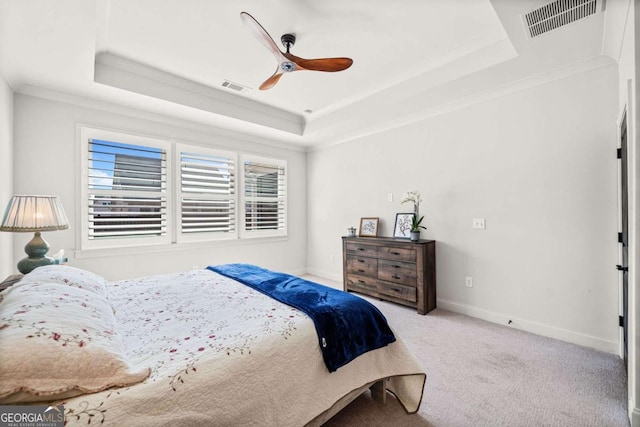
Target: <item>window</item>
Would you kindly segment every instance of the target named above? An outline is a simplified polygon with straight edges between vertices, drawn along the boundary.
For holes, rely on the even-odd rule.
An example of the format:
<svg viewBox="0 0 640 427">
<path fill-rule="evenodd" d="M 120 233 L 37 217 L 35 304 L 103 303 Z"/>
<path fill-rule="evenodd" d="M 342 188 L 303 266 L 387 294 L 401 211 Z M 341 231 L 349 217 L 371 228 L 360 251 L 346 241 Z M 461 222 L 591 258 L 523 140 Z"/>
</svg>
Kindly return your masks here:
<svg viewBox="0 0 640 427">
<path fill-rule="evenodd" d="M 244 156 L 243 161 L 244 192 L 244 235 L 286 235 L 286 177 L 285 173 L 286 165 L 285 161 L 248 156 Z"/>
<path fill-rule="evenodd" d="M 83 178 L 85 190 L 82 214 L 83 218 L 83 247 L 99 247 L 112 246 L 114 238 L 132 244 L 169 243 L 170 239 L 168 224 L 167 152 L 168 144 L 162 141 L 155 141 L 106 133 L 100 134 L 86 129 L 84 141 L 86 167 L 82 168 L 87 172 Z"/>
<path fill-rule="evenodd" d="M 180 181 L 179 189 L 180 241 L 195 240 L 207 240 L 217 238 L 228 238 L 237 236 L 236 225 L 236 173 L 235 169 L 236 157 L 233 153 L 201 149 L 195 147 L 178 144 L 179 153 Z"/>
<path fill-rule="evenodd" d="M 193 241 L 282 236 L 287 234 L 286 161 L 253 156 L 198 146 L 87 128 L 82 128 L 82 164 L 81 249 L 180 243 Z"/>
</svg>

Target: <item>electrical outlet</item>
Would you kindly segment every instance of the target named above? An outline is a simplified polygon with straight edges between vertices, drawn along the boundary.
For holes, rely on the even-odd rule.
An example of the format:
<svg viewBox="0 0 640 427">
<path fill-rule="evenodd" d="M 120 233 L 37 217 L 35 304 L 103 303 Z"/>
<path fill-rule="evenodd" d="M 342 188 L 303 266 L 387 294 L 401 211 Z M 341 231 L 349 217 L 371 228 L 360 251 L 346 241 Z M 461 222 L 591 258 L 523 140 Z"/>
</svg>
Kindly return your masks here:
<svg viewBox="0 0 640 427">
<path fill-rule="evenodd" d="M 393 202 L 393 195 L 392 193 L 388 193 L 387 198 L 388 202 Z"/>
<path fill-rule="evenodd" d="M 465 285 L 470 288 L 473 287 L 473 281 L 471 276 L 466 276 L 465 281 Z"/>
<path fill-rule="evenodd" d="M 475 229 L 480 229 L 484 230 L 486 228 L 485 225 L 485 219 L 483 218 L 474 218 L 472 222 L 472 228 Z"/>
</svg>

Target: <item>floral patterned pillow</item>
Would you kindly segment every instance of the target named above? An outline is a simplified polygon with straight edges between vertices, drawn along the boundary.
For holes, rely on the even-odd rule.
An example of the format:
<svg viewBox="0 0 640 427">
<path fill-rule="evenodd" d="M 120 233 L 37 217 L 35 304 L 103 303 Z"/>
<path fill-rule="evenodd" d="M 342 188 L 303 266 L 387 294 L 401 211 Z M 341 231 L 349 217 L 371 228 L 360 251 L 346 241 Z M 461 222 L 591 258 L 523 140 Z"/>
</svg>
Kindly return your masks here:
<svg viewBox="0 0 640 427">
<path fill-rule="evenodd" d="M 63 284 L 42 282 L 21 284 L 3 292 L 3 299 L 0 304 L 0 404 L 24 402 L 51 401 L 87 393 L 98 392 L 112 387 L 127 386 L 143 381 L 150 373 L 149 368 L 132 369 L 127 360 L 115 317 L 107 299 L 95 292 Z"/>
<path fill-rule="evenodd" d="M 36 268 L 31 272 L 23 277 L 18 284 L 37 283 L 45 282 L 62 284 L 94 292 L 106 297 L 106 290 L 105 286 L 107 282 L 104 278 L 88 271 L 64 265 L 50 265 Z"/>
</svg>

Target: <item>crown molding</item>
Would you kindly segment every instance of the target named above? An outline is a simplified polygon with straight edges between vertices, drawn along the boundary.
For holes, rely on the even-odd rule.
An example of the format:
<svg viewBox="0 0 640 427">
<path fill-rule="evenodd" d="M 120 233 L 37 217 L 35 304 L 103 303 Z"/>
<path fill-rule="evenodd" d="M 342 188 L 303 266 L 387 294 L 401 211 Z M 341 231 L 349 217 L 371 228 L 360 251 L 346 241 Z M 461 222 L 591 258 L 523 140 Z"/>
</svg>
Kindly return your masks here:
<svg viewBox="0 0 640 427">
<path fill-rule="evenodd" d="M 167 114 L 163 114 L 142 109 L 124 106 L 106 101 L 30 85 L 25 85 L 16 90 L 16 94 L 24 95 L 62 103 L 111 113 L 153 122 L 174 126 L 180 128 L 199 131 L 226 138 L 298 152 L 307 152 L 307 146 L 295 141 L 290 142 L 249 132 L 244 132 L 240 129 L 228 129 L 217 123 L 206 124 L 206 121 L 200 122 Z M 212 114 L 202 112 L 205 119 Z"/>
</svg>

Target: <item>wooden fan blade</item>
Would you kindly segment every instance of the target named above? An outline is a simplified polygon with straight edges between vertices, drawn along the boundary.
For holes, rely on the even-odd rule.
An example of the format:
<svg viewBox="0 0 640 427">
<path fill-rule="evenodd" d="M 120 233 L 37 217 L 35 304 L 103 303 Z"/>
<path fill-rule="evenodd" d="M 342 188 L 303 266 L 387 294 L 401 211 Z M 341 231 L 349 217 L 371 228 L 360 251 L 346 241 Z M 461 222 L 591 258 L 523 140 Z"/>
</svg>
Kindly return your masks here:
<svg viewBox="0 0 640 427">
<path fill-rule="evenodd" d="M 265 29 L 249 14 L 245 12 L 241 12 L 240 16 L 244 25 L 255 38 L 257 39 L 274 54 L 278 63 L 285 61 L 287 59 L 283 56 L 283 52 L 279 49 L 274 41 Z"/>
<path fill-rule="evenodd" d="M 266 90 L 272 88 L 279 80 L 283 74 L 283 72 L 280 67 L 279 65 L 275 73 L 261 84 L 259 88 L 261 90 Z"/>
<path fill-rule="evenodd" d="M 306 59 L 298 57 L 289 53 L 283 53 L 284 57 L 297 65 L 296 70 L 303 69 L 317 71 L 333 72 L 342 71 L 350 67 L 353 63 L 353 59 L 344 57 L 332 58 Z"/>
</svg>

